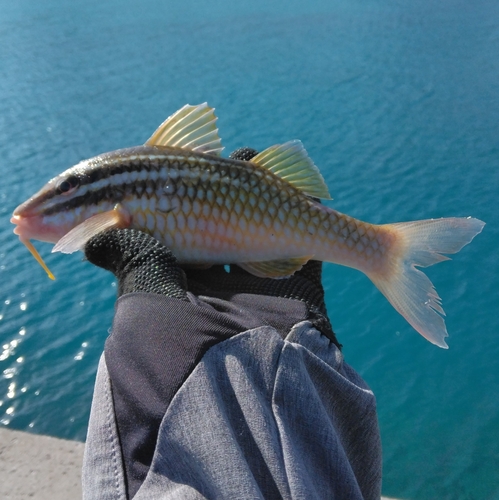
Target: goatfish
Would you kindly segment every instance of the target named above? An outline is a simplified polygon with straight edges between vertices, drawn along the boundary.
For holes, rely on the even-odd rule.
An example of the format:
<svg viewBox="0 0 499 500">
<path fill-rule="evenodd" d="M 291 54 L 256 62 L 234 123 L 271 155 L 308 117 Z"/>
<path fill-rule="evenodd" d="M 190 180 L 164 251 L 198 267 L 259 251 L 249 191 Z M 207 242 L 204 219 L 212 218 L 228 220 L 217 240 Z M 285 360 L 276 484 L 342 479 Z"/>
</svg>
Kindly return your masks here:
<svg viewBox="0 0 499 500">
<path fill-rule="evenodd" d="M 53 276 L 32 244 L 31 239 L 55 243 L 52 252 L 72 253 L 81 249 L 92 236 L 111 228 L 134 228 L 146 232 L 170 248 L 182 265 L 237 264 L 255 277 L 288 278 L 311 259 L 334 263 L 358 269 L 367 275 L 393 306 L 422 336 L 443 349 L 448 347 L 444 339 L 448 336 L 440 297 L 428 277 L 419 269 L 449 259 L 445 254 L 456 254 L 482 230 L 484 223 L 476 218 L 447 218 L 379 225 L 363 222 L 321 204 L 318 199 L 331 199 L 324 179 L 298 139 L 270 147 L 248 161 L 223 158 L 214 110 L 205 103 L 197 106 L 186 105 L 163 122 L 144 145 L 106 153 L 81 162 L 49 181 L 41 190 L 15 209 L 11 222 L 16 225 L 14 231 L 53 280 Z"/>
</svg>

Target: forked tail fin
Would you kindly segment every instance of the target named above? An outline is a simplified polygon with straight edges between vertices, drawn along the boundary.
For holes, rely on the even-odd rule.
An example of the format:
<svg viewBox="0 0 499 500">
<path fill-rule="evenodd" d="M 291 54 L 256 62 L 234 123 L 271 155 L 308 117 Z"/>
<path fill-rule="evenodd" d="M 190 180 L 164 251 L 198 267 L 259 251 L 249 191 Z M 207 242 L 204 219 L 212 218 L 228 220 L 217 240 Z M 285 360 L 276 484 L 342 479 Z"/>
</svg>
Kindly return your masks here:
<svg viewBox="0 0 499 500">
<path fill-rule="evenodd" d="M 444 339 L 448 336 L 444 320 L 445 313 L 441 305 L 441 300 L 429 278 L 415 267 L 427 267 L 439 262 L 450 259 L 443 254 L 457 253 L 481 231 L 485 223 L 475 218 L 445 218 L 403 223 L 389 224 L 390 228 L 396 230 L 400 244 L 400 255 L 393 256 L 386 267 L 386 272 L 368 276 L 398 312 L 423 336 L 432 343 L 443 348 L 448 348 Z"/>
</svg>

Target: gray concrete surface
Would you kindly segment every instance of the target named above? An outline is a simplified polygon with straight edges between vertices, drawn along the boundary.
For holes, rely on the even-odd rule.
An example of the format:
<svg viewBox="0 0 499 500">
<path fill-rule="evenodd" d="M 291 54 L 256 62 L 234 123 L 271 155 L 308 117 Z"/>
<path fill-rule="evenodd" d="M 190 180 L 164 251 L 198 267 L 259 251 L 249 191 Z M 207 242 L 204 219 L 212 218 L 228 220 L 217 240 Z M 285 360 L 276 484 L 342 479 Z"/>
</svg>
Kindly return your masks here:
<svg viewBox="0 0 499 500">
<path fill-rule="evenodd" d="M 81 498 L 81 472 L 84 444 L 79 442 L 70 441 L 0 428 L 0 500 L 24 500 L 28 499 L 45 500 L 69 500 Z"/>
</svg>

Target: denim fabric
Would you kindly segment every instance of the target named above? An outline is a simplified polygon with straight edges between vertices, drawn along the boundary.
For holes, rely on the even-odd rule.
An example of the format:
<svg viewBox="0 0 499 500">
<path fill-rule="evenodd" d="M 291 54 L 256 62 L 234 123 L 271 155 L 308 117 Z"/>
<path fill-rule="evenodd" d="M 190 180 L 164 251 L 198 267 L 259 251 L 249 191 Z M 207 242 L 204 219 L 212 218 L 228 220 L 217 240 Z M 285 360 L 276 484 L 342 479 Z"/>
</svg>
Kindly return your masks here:
<svg viewBox="0 0 499 500">
<path fill-rule="evenodd" d="M 345 363 L 340 350 L 306 321 L 294 326 L 284 341 L 272 327 L 264 326 L 247 331 L 216 345 L 209 350 L 173 398 L 161 424 L 156 449 L 148 475 L 134 498 L 138 500 L 151 499 L 316 499 L 379 499 L 381 486 L 381 451 L 374 396 L 360 376 Z M 123 471 L 113 410 L 111 388 L 105 363 L 102 357 L 96 383 L 83 470 L 84 499 L 126 499 Z"/>
<path fill-rule="evenodd" d="M 103 354 L 99 363 L 94 392 L 83 462 L 82 486 L 83 498 L 106 500 L 126 499 L 125 480 L 119 440 L 115 418 L 110 381 Z"/>
<path fill-rule="evenodd" d="M 157 294 L 140 292 L 123 295 L 117 300 L 112 332 L 105 344 L 105 360 L 112 387 L 112 398 L 123 458 L 127 491 L 130 497 L 134 496 L 144 481 L 150 468 L 155 450 L 160 425 L 167 409 L 179 389 L 209 349 L 235 335 L 264 325 L 272 326 L 284 339 L 295 324 L 309 318 L 305 302 L 286 298 L 245 294 L 224 294 L 220 297 L 197 297 L 188 293 L 190 301 L 183 301 Z"/>
</svg>

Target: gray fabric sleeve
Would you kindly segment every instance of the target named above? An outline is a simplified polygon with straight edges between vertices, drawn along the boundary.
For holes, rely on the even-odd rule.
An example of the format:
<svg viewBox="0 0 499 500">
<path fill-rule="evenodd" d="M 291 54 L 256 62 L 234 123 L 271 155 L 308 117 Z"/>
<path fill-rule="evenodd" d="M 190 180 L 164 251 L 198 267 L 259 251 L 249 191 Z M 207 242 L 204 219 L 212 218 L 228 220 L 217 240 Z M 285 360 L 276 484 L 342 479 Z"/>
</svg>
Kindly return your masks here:
<svg viewBox="0 0 499 500">
<path fill-rule="evenodd" d="M 284 341 L 272 327 L 263 326 L 247 331 L 216 345 L 209 350 L 173 398 L 160 426 L 156 448 L 150 471 L 134 499 L 200 499 L 380 499 L 381 477 L 381 450 L 374 395 L 355 371 L 345 364 L 338 348 L 305 321 L 294 326 Z M 113 413 L 111 388 L 104 359 L 102 358 L 97 379 L 85 453 L 83 484 L 85 499 L 125 499 L 122 467 Z"/>
<path fill-rule="evenodd" d="M 102 355 L 99 362 L 94 391 L 83 461 L 82 482 L 83 499 L 122 500 L 126 499 L 126 492 L 124 471 L 116 422 L 110 381 L 105 361 L 104 355 Z"/>
</svg>

